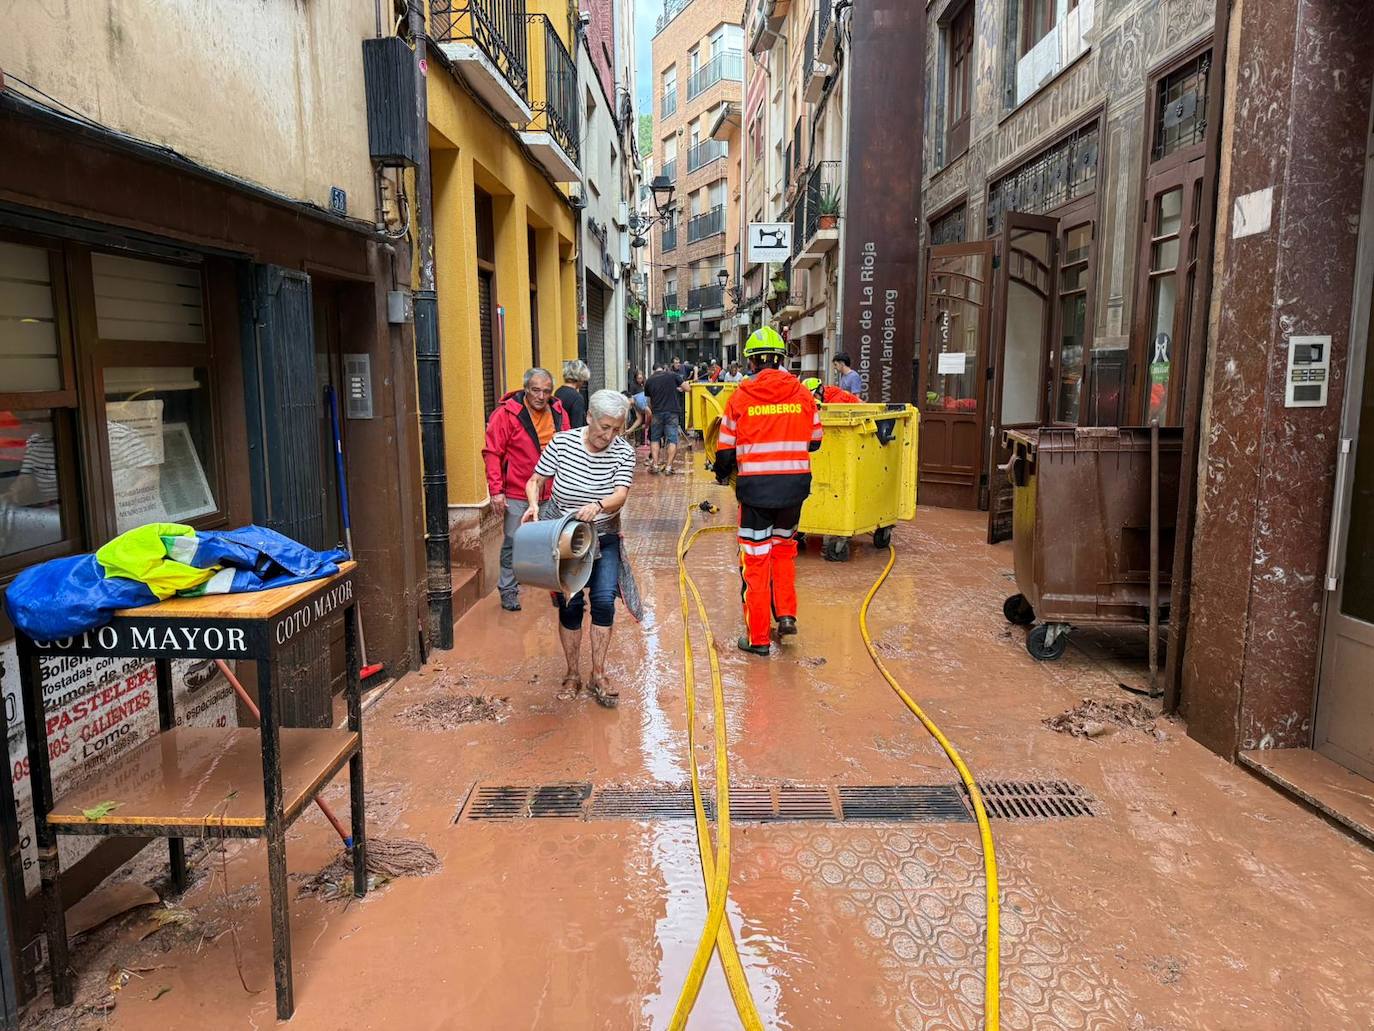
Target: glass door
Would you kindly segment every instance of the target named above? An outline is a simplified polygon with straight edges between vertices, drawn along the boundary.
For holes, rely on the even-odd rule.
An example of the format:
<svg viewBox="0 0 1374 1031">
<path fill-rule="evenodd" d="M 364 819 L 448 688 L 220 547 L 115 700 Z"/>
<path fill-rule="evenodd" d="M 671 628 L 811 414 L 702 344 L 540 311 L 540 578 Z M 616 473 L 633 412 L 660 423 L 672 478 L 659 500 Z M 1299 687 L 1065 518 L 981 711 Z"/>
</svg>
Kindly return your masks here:
<svg viewBox="0 0 1374 1031">
<path fill-rule="evenodd" d="M 1328 599 L 1316 709 L 1314 749 L 1366 778 L 1374 779 L 1374 625 L 1374 361 L 1370 361 L 1371 342 L 1367 339 L 1362 350 L 1355 341 L 1349 363 L 1352 386 L 1341 433 L 1331 560 L 1328 565 Z"/>
<path fill-rule="evenodd" d="M 987 358 L 986 344 L 991 303 L 992 242 L 937 245 L 928 251 L 925 330 L 923 337 L 923 353 L 918 372 L 918 389 L 922 412 L 920 441 L 919 490 L 923 502 L 944 507 L 978 509 L 979 503 Z"/>
<path fill-rule="evenodd" d="M 992 544 L 1011 537 L 1012 485 L 1002 468 L 1010 456 L 1000 440 L 1004 429 L 1037 427 L 1048 421 L 1050 331 L 1056 294 L 1058 219 L 1007 211 L 1001 240 L 992 341 L 994 378 L 988 425 L 988 541 Z"/>
</svg>

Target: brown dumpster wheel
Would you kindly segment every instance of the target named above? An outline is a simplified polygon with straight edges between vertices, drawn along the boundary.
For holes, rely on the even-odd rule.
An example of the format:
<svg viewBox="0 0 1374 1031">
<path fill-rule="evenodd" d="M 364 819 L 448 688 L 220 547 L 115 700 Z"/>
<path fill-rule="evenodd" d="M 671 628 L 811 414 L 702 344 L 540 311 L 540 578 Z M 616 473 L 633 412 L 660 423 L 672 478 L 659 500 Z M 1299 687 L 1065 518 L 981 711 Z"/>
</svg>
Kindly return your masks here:
<svg viewBox="0 0 1374 1031">
<path fill-rule="evenodd" d="M 1008 622 L 1020 626 L 1030 625 L 1034 620 L 1034 612 L 1033 608 L 1023 594 L 1017 593 L 1005 599 L 1003 607 L 1003 613 Z"/>
<path fill-rule="evenodd" d="M 873 532 L 873 542 L 876 549 L 883 550 L 888 548 L 891 543 L 893 532 L 893 527 L 881 527 Z"/>
<path fill-rule="evenodd" d="M 1050 624 L 1041 624 L 1033 627 L 1027 638 L 1026 646 L 1029 653 L 1033 658 L 1039 661 L 1055 661 L 1062 657 L 1067 647 L 1068 639 L 1068 631 L 1067 627 L 1059 631 L 1052 643 L 1047 643 L 1050 628 Z"/>
</svg>

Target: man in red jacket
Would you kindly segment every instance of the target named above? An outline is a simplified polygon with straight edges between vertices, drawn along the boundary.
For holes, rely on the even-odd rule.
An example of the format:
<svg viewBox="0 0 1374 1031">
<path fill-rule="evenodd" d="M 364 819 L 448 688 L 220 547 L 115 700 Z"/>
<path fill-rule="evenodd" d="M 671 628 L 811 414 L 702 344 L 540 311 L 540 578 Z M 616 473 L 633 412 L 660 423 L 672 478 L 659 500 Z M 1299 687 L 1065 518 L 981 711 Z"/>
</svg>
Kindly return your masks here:
<svg viewBox="0 0 1374 1031">
<path fill-rule="evenodd" d="M 522 390 L 510 392 L 501 399 L 488 421 L 482 454 L 493 511 L 502 516 L 504 535 L 500 556 L 500 576 L 498 584 L 502 608 L 508 611 L 520 611 L 519 586 L 512 569 L 513 536 L 528 505 L 526 498 L 526 486 L 543 449 L 557 432 L 570 428 L 569 418 L 562 405 L 555 397 L 552 375 L 542 368 L 533 368 L 524 373 Z M 551 489 L 551 484 L 542 495 L 545 500 Z"/>
<path fill-rule="evenodd" d="M 786 355 L 786 345 L 775 330 L 765 327 L 755 331 L 746 342 L 744 353 L 755 375 L 739 384 L 727 404 L 721 423 L 713 469 L 718 482 L 723 484 L 736 472 L 736 495 L 740 505 L 738 539 L 740 553 L 746 634 L 737 640 L 738 648 L 753 655 L 769 655 L 770 616 L 776 616 L 779 636 L 797 634 L 795 578 L 796 534 L 802 507 L 811 490 L 810 452 L 820 448 L 822 429 L 815 397 L 793 376 L 780 367 Z"/>
</svg>

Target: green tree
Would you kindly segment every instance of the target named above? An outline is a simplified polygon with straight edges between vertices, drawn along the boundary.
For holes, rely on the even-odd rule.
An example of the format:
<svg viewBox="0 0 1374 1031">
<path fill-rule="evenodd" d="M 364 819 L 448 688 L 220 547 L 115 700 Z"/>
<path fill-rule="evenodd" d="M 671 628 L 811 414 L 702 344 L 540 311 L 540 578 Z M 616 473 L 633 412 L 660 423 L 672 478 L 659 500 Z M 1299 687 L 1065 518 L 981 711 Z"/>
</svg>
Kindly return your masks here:
<svg viewBox="0 0 1374 1031">
<path fill-rule="evenodd" d="M 639 136 L 639 145 L 641 156 L 647 157 L 653 153 L 653 114 L 640 114 L 638 126 Z"/>
</svg>

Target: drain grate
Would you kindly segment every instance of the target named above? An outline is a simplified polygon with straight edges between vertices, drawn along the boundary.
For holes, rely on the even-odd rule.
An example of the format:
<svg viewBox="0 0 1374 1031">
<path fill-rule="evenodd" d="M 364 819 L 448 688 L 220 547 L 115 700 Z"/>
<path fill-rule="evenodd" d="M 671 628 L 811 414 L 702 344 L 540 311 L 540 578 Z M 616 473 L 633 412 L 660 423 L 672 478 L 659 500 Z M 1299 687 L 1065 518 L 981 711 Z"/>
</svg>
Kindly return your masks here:
<svg viewBox="0 0 1374 1031">
<path fill-rule="evenodd" d="M 959 792 L 951 785 L 881 785 L 877 786 L 839 786 L 838 791 L 843 811 L 843 818 L 847 822 L 969 822 L 972 818 Z"/>
<path fill-rule="evenodd" d="M 961 784 L 803 786 L 774 784 L 731 787 L 731 819 L 746 823 L 795 823 L 799 822 L 850 823 L 971 823 L 973 813 Z M 564 819 L 645 822 L 693 820 L 694 810 L 690 786 L 678 785 L 644 788 L 613 786 L 596 789 L 588 782 L 570 782 L 537 786 L 475 785 L 458 820 L 507 821 L 526 819 Z M 989 816 L 1003 821 L 1097 816 L 1096 801 L 1079 787 L 1060 781 L 992 781 L 979 784 Z M 713 789 L 706 785 L 704 802 L 708 819 L 716 819 Z"/>
<path fill-rule="evenodd" d="M 591 783 L 566 783 L 540 786 L 478 786 L 472 795 L 464 814 L 468 819 L 497 821 L 527 818 L 581 818 L 586 800 L 591 796 L 592 787 Z"/>
<path fill-rule="evenodd" d="M 693 796 L 689 787 L 669 787 L 650 789 L 607 787 L 597 792 L 588 811 L 589 819 L 642 821 L 663 820 L 692 820 L 694 816 Z M 714 799 L 707 797 L 703 799 L 708 817 L 714 819 Z"/>
<path fill-rule="evenodd" d="M 978 783 L 989 818 L 1005 820 L 1050 819 L 1098 816 L 1096 801 L 1080 787 L 1061 781 L 991 781 Z"/>
</svg>

